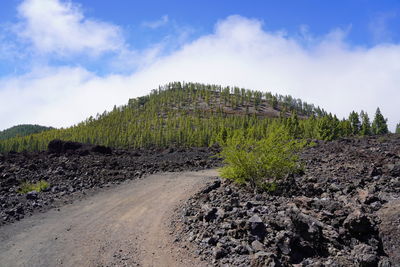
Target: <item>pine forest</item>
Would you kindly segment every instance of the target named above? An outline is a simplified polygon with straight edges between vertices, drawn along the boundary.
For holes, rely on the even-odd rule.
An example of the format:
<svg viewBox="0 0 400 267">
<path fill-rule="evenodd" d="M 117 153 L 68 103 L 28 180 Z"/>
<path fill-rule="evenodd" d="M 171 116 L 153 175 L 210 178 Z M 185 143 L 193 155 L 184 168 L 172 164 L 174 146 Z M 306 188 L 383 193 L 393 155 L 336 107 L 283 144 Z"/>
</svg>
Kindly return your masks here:
<svg viewBox="0 0 400 267">
<path fill-rule="evenodd" d="M 66 140 L 124 148 L 175 147 L 203 147 L 225 142 L 236 131 L 240 131 L 249 138 L 260 139 L 267 136 L 270 129 L 280 126 L 284 127 L 294 138 L 330 140 L 346 136 L 378 134 L 387 133 L 386 121 L 378 109 L 375 120 L 371 124 L 367 113 L 361 112 L 359 117 L 358 112 L 352 112 L 348 119 L 339 120 L 336 116 L 331 114 L 320 108 L 289 96 L 285 96 L 233 87 L 225 87 L 195 83 L 174 82 L 158 88 L 146 96 L 130 99 L 127 105 L 116 107 L 111 111 L 99 114 L 69 128 L 53 129 L 25 136 L 19 136 L 0 141 L 0 151 L 37 151 L 46 149 L 48 142 L 54 139 Z"/>
</svg>

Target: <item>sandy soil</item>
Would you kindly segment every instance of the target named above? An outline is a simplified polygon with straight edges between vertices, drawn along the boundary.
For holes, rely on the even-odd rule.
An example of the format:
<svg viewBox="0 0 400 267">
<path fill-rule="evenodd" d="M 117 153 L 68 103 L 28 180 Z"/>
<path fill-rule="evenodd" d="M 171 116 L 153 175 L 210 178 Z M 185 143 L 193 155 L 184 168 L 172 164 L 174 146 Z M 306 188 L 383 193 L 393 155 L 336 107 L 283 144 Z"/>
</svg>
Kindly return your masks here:
<svg viewBox="0 0 400 267">
<path fill-rule="evenodd" d="M 0 266 L 201 266 L 202 264 L 175 243 L 168 229 L 168 224 L 175 208 L 190 196 L 202 188 L 204 182 L 217 175 L 215 169 L 197 172 L 169 173 L 157 174 L 149 176 L 144 179 L 127 182 L 57 210 L 53 210 L 27 218 L 19 222 L 0 228 Z"/>
</svg>

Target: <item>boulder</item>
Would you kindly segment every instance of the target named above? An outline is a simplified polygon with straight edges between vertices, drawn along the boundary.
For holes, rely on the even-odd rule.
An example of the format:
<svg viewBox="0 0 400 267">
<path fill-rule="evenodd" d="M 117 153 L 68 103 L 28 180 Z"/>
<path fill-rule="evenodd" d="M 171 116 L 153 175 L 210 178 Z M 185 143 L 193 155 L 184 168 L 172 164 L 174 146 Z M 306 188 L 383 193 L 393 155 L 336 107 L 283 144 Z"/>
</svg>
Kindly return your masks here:
<svg viewBox="0 0 400 267">
<path fill-rule="evenodd" d="M 384 251 L 387 255 L 394 266 L 400 266 L 400 229 L 399 225 L 400 219 L 400 200 L 395 200 L 387 203 L 379 210 L 378 215 L 381 221 L 379 228 L 379 235 L 382 241 Z"/>
<path fill-rule="evenodd" d="M 48 145 L 48 151 L 51 153 L 62 153 L 63 151 L 63 147 L 64 141 L 57 139 L 50 141 Z"/>
<path fill-rule="evenodd" d="M 64 153 L 68 151 L 74 151 L 79 149 L 84 145 L 82 144 L 77 142 L 58 140 L 60 139 L 56 139 L 51 141 L 50 141 L 48 145 L 48 151 L 51 153 L 59 154 Z"/>
<path fill-rule="evenodd" d="M 214 249 L 213 254 L 214 258 L 218 260 L 219 259 L 225 257 L 227 254 L 228 253 L 226 249 L 222 247 L 217 247 L 215 248 Z"/>
<path fill-rule="evenodd" d="M 273 253 L 265 252 L 261 251 L 256 253 L 255 253 L 251 262 L 251 266 L 254 267 L 273 267 L 280 266 L 276 261 L 276 255 Z"/>
<path fill-rule="evenodd" d="M 266 227 L 261 218 L 257 215 L 253 215 L 248 221 L 248 224 L 250 229 L 250 233 L 254 236 L 256 236 L 259 240 L 263 240 L 265 236 L 266 232 Z"/>
<path fill-rule="evenodd" d="M 360 245 L 356 245 L 352 251 L 352 255 L 357 263 L 359 267 L 373 267 L 377 266 L 379 259 L 379 258 L 376 251 L 370 246 L 365 244 L 358 244 Z"/>
<path fill-rule="evenodd" d="M 398 177 L 400 176 L 400 163 L 396 163 L 398 164 L 387 164 L 386 167 L 388 171 L 388 172 L 391 176 Z"/>
<path fill-rule="evenodd" d="M 38 198 L 38 194 L 37 191 L 30 191 L 32 192 L 28 192 L 26 195 L 26 198 L 29 200 L 36 200 Z"/>
<path fill-rule="evenodd" d="M 216 219 L 217 217 L 216 212 L 217 214 L 218 209 L 214 207 L 213 208 L 205 207 L 204 217 L 203 217 L 206 222 L 209 222 Z"/>
<path fill-rule="evenodd" d="M 260 241 L 256 240 L 252 242 L 251 245 L 254 251 L 259 252 L 257 251 L 262 251 L 264 250 L 264 246 Z"/>
<path fill-rule="evenodd" d="M 357 210 L 352 213 L 348 215 L 343 224 L 343 225 L 349 232 L 352 236 L 358 239 L 362 239 L 363 240 L 368 239 L 368 237 L 376 231 L 374 227 L 374 225 L 370 218 L 359 210 Z"/>
</svg>

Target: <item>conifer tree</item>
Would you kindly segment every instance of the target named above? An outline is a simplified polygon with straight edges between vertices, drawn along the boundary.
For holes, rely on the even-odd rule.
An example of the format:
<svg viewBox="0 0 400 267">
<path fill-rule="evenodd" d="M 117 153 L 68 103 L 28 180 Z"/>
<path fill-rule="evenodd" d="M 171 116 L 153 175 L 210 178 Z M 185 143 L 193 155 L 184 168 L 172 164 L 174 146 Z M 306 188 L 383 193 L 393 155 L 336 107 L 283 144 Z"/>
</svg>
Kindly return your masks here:
<svg viewBox="0 0 400 267">
<path fill-rule="evenodd" d="M 275 109 L 279 108 L 278 107 L 278 101 L 276 97 L 274 96 L 273 95 L 270 101 L 270 105 Z"/>
<path fill-rule="evenodd" d="M 396 131 L 395 132 L 396 134 L 400 134 L 400 124 L 399 122 L 396 126 Z"/>
<path fill-rule="evenodd" d="M 372 133 L 376 135 L 386 134 L 390 131 L 388 131 L 387 121 L 381 113 L 381 112 L 378 106 L 375 115 L 375 117 L 372 124 Z"/>
<path fill-rule="evenodd" d="M 339 134 L 339 120 L 338 120 L 335 115 L 334 117 L 330 114 L 323 117 L 318 121 L 317 126 L 317 138 L 323 140 L 329 141 L 333 140 L 337 138 Z"/>
<path fill-rule="evenodd" d="M 310 118 L 302 121 L 303 131 L 304 129 L 303 138 L 313 139 L 311 138 L 317 138 L 316 132 L 318 120 L 313 113 Z"/>
<path fill-rule="evenodd" d="M 286 127 L 289 134 L 291 136 L 294 138 L 299 138 L 302 136 L 303 132 L 300 126 L 298 117 L 296 111 L 293 111 L 291 117 L 286 120 Z"/>
<path fill-rule="evenodd" d="M 348 136 L 352 135 L 352 129 L 351 124 L 349 120 L 343 119 L 340 123 L 340 127 L 339 125 L 340 131 L 340 135 L 343 136 Z"/>
<path fill-rule="evenodd" d="M 361 122 L 361 127 L 360 134 L 363 136 L 371 135 L 371 127 L 370 120 L 367 112 L 361 111 L 360 115 L 362 123 Z"/>
<path fill-rule="evenodd" d="M 349 121 L 351 125 L 352 133 L 353 135 L 357 135 L 359 134 L 361 125 L 358 113 L 354 111 L 352 111 L 349 116 Z"/>
</svg>

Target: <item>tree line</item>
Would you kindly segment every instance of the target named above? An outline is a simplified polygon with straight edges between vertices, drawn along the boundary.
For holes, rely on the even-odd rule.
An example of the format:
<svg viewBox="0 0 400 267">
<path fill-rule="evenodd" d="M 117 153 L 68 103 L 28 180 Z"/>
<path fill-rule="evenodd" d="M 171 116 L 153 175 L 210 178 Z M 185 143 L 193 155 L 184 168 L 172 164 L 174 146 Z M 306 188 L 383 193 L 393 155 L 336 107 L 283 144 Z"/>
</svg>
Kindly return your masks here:
<svg viewBox="0 0 400 267">
<path fill-rule="evenodd" d="M 388 132 L 386 121 L 378 108 L 374 119 L 371 124 L 367 112 L 352 112 L 348 118 L 340 120 L 335 116 L 320 108 L 296 98 L 235 87 L 222 87 L 218 85 L 208 85 L 196 83 L 189 83 L 173 82 L 152 91 L 149 95 L 128 100 L 128 105 L 115 107 L 110 111 L 99 114 L 71 127 L 63 129 L 54 129 L 26 136 L 20 136 L 0 141 L 0 151 L 32 151 L 45 150 L 50 140 L 59 139 L 124 148 L 139 148 L 175 146 L 192 147 L 208 146 L 226 141 L 230 137 L 238 130 L 243 132 L 246 136 L 257 139 L 267 138 L 270 127 L 284 126 L 293 138 L 303 138 L 327 140 L 332 140 L 340 137 L 377 134 L 383 134 Z"/>
</svg>

